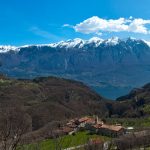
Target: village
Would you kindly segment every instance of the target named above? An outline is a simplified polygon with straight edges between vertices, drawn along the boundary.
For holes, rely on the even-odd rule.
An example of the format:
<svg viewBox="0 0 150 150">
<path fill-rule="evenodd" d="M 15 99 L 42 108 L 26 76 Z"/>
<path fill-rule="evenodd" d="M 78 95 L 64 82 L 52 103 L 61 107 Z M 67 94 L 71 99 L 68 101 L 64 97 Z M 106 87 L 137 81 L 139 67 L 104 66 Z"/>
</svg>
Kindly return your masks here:
<svg viewBox="0 0 150 150">
<path fill-rule="evenodd" d="M 88 133 L 95 134 L 115 138 L 125 134 L 127 130 L 127 129 L 120 124 L 111 125 L 106 123 L 100 119 L 99 120 L 98 116 L 84 116 L 86 117 L 72 119 L 66 124 L 62 127 L 61 128 L 62 132 L 67 135 L 73 135 L 77 133 L 78 131 L 82 131 L 85 130 L 90 132 Z"/>
</svg>

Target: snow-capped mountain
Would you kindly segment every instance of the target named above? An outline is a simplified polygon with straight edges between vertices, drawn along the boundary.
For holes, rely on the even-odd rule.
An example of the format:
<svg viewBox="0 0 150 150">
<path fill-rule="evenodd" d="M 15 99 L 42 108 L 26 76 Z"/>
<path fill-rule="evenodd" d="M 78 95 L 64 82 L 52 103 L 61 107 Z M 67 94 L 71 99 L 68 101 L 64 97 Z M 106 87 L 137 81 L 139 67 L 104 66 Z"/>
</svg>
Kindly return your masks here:
<svg viewBox="0 0 150 150">
<path fill-rule="evenodd" d="M 142 40 L 149 46 L 150 46 L 150 41 Z"/>
<path fill-rule="evenodd" d="M 19 51 L 19 49 L 17 47 L 13 46 L 0 46 L 0 53 L 6 53 L 10 51 Z"/>
<path fill-rule="evenodd" d="M 142 40 L 132 39 L 134 38 L 120 39 L 115 37 L 105 40 L 95 37 L 88 40 L 83 40 L 78 38 L 73 40 L 62 41 L 57 43 L 38 45 L 27 45 L 19 47 L 9 46 L 0 46 L 0 65 L 1 63 L 0 71 L 10 76 L 24 78 L 31 78 L 37 76 L 44 76 L 53 75 L 79 80 L 85 82 L 99 92 L 100 91 L 104 96 L 113 98 L 125 94 L 132 88 L 138 86 L 142 85 L 150 81 L 150 47 L 149 42 Z"/>
<path fill-rule="evenodd" d="M 105 43 L 107 45 L 116 45 L 120 43 L 118 42 L 122 41 L 117 37 L 115 37 L 105 40 L 104 44 Z"/>
<path fill-rule="evenodd" d="M 88 40 L 83 40 L 79 38 L 78 38 L 71 40 L 72 39 L 65 41 L 61 41 L 57 43 L 46 44 L 36 45 L 27 45 L 19 47 L 11 46 L 0 46 L 0 53 L 6 53 L 10 51 L 17 51 L 17 52 L 21 50 L 19 49 L 33 47 L 33 46 L 40 47 L 45 47 L 45 46 L 53 48 L 62 48 L 71 49 L 73 48 L 84 49 L 84 47 L 91 46 L 92 44 L 93 48 L 97 48 L 103 46 L 101 45 L 110 46 L 114 46 L 118 44 L 123 43 L 123 42 L 126 43 L 130 41 L 131 42 L 135 41 L 137 45 L 139 41 L 140 42 L 143 42 L 149 46 L 150 46 L 150 42 L 145 40 L 138 40 L 133 38 L 121 39 L 117 38 L 119 37 L 113 37 L 109 39 L 105 40 L 102 39 L 97 37 L 94 37 Z"/>
</svg>

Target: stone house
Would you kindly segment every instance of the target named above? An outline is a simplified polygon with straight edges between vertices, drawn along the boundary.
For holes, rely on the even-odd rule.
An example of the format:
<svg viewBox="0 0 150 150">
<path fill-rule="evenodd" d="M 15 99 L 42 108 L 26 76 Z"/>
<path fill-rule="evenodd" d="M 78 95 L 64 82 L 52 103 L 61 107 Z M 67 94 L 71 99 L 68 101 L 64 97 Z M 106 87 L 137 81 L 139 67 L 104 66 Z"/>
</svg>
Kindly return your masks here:
<svg viewBox="0 0 150 150">
<path fill-rule="evenodd" d="M 92 129 L 92 131 L 93 131 L 97 134 L 98 134 L 111 137 L 117 137 L 122 135 L 125 134 L 125 128 L 121 126 L 113 125 L 101 124 L 103 125 L 99 124 L 96 124 L 98 125 L 94 125 Z"/>
</svg>

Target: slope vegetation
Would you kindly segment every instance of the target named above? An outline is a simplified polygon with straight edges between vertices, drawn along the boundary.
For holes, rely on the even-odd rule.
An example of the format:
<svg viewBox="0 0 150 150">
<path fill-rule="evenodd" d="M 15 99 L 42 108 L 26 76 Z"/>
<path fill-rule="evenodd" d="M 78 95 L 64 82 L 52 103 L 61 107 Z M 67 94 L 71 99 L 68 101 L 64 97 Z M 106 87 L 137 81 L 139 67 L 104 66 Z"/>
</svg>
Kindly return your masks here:
<svg viewBox="0 0 150 150">
<path fill-rule="evenodd" d="M 96 114 L 104 117 L 108 115 L 108 110 L 105 104 L 104 98 L 103 98 L 91 90 L 86 86 L 82 83 L 70 80 L 66 80 L 61 78 L 50 77 L 42 78 L 36 78 L 32 80 L 21 80 L 11 79 L 1 76 L 0 79 L 0 106 L 11 105 L 18 105 L 24 108 L 27 113 L 31 116 L 32 120 L 32 126 L 33 130 L 37 130 L 54 121 L 63 121 L 74 117 L 88 115 L 92 115 Z"/>
</svg>

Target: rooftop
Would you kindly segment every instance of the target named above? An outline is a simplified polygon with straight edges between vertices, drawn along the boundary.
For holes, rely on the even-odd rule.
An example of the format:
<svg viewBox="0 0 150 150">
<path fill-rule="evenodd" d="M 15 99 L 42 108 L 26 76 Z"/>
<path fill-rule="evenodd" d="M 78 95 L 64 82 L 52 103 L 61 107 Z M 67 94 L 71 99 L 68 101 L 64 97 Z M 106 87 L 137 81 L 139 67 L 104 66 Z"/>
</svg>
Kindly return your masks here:
<svg viewBox="0 0 150 150">
<path fill-rule="evenodd" d="M 88 120 L 93 118 L 90 117 L 85 117 L 81 118 L 78 120 L 80 123 L 88 121 Z"/>
</svg>

